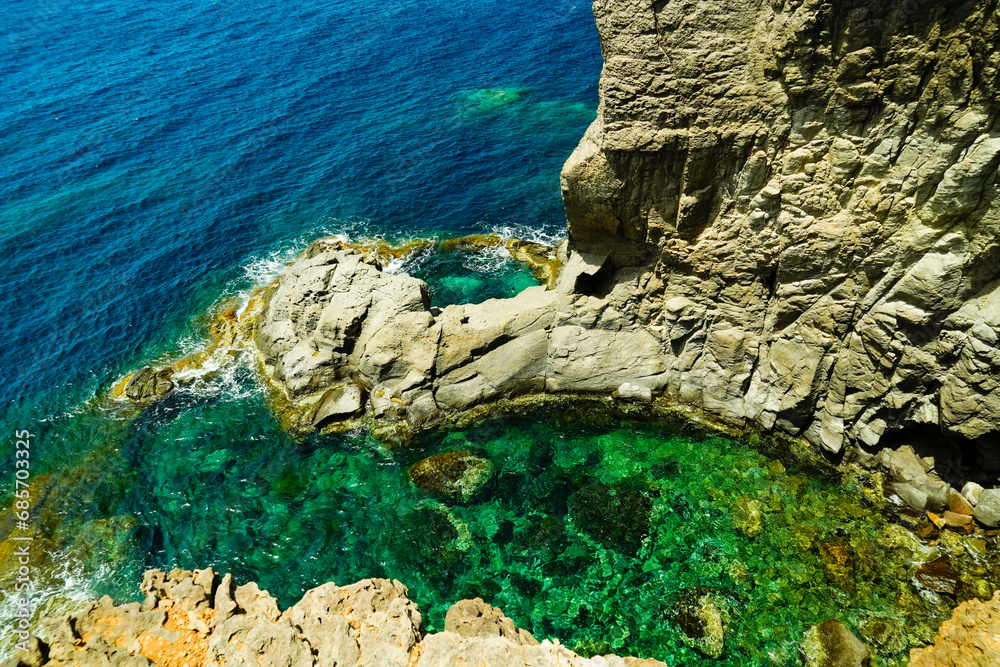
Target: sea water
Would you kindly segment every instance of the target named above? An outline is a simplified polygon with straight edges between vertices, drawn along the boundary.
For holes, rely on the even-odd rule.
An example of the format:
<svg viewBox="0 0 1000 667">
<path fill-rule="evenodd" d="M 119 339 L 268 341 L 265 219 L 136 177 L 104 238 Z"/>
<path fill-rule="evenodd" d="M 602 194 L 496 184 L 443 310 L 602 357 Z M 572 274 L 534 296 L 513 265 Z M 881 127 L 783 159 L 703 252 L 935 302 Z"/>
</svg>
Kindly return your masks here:
<svg viewBox="0 0 1000 667">
<path fill-rule="evenodd" d="M 674 609 L 683 592 L 700 586 L 730 603 L 726 651 L 716 664 L 796 664 L 796 644 L 807 625 L 837 616 L 856 630 L 877 627 L 889 665 L 928 637 L 950 602 L 915 592 L 911 565 L 924 555 L 849 484 L 809 477 L 740 443 L 689 431 L 678 425 L 575 419 L 557 412 L 512 415 L 423 438 L 409 451 L 391 453 L 365 433 L 293 438 L 279 427 L 252 362 L 212 363 L 166 399 L 140 412 L 100 399 L 129 370 L 198 350 L 221 303 L 243 303 L 319 235 L 354 239 L 458 236 L 479 231 L 552 242 L 564 231 L 558 171 L 595 115 L 601 54 L 588 2 L 383 2 L 282 0 L 166 2 L 11 0 L 4 5 L 0 46 L 0 263 L 4 278 L 0 386 L 3 432 L 0 528 L 2 645 L 13 612 L 10 537 L 20 534 L 11 513 L 16 430 L 31 431 L 33 574 L 40 614 L 101 593 L 132 601 L 145 568 L 210 567 L 262 585 L 287 606 L 313 585 L 383 576 L 406 582 L 430 629 L 441 629 L 447 605 L 464 597 L 482 596 L 540 637 L 556 637 L 586 655 L 611 651 L 656 657 L 678 666 L 709 663 L 680 636 Z M 420 253 L 398 266 L 428 280 L 436 305 L 510 296 L 534 282 L 529 273 L 495 249 L 472 253 Z M 493 460 L 497 472 L 483 493 L 463 505 L 425 494 L 409 484 L 405 468 L 424 455 L 468 449 Z M 586 508 L 610 496 L 639 507 L 636 525 L 621 533 Z M 750 537 L 732 518 L 749 504 L 760 510 L 767 532 Z M 853 553 L 850 572 L 833 570 L 820 554 L 832 542 Z"/>
</svg>

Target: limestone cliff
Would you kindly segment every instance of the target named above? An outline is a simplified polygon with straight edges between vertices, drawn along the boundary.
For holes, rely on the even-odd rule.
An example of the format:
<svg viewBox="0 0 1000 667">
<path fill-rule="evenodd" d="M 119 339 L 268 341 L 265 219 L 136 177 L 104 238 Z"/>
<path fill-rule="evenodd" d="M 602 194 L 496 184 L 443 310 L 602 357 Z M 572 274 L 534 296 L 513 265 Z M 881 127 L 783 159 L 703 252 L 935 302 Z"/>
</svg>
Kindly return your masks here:
<svg viewBox="0 0 1000 667">
<path fill-rule="evenodd" d="M 594 9 L 605 60 L 598 117 L 562 172 L 571 248 L 608 255 L 617 267 L 645 266 L 637 285 L 644 293 L 641 309 L 648 324 L 663 326 L 668 393 L 736 422 L 748 421 L 803 436 L 833 452 L 850 442 L 877 444 L 887 431 L 923 424 L 981 443 L 984 464 L 996 466 L 1000 411 L 998 333 L 1000 326 L 1000 204 L 997 200 L 1000 128 L 996 127 L 999 62 L 996 3 L 984 0 L 877 2 L 870 0 L 783 0 L 748 2 L 595 0 Z"/>
</svg>

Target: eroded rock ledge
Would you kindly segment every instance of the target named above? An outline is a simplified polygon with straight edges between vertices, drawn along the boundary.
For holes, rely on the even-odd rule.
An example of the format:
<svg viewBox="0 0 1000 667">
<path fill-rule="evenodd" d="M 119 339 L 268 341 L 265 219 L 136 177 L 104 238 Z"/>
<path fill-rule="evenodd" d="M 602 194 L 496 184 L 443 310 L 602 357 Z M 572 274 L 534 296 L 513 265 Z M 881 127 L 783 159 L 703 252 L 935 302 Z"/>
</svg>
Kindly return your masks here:
<svg viewBox="0 0 1000 667">
<path fill-rule="evenodd" d="M 456 665 L 595 667 L 666 667 L 657 660 L 611 656 L 584 658 L 551 640 L 538 641 L 495 608 L 478 599 L 460 601 L 448 611 L 443 632 L 427 634 L 421 630 L 421 615 L 402 583 L 370 578 L 345 587 L 329 583 L 308 591 L 297 604 L 281 612 L 274 598 L 253 583 L 237 586 L 229 573 L 221 578 L 210 569 L 190 571 L 147 571 L 142 586 L 145 602 L 115 606 L 107 596 L 59 619 L 44 619 L 45 640 L 30 639 L 31 650 L 12 659 L 6 666 L 115 665 L 142 667 L 209 667 L 227 665 L 305 666 L 362 665 L 385 667 L 448 667 Z"/>
<path fill-rule="evenodd" d="M 316 428 L 368 414 L 375 421 L 376 431 L 417 429 L 440 418 L 444 413 L 460 411 L 505 397 L 542 392 L 611 392 L 648 401 L 663 389 L 667 379 L 662 337 L 658 328 L 642 326 L 637 307 L 643 293 L 636 270 L 632 282 L 620 281 L 610 293 L 599 297 L 580 292 L 579 286 L 599 279 L 602 264 L 579 254 L 569 256 L 554 289 L 531 287 L 512 299 L 431 309 L 427 284 L 411 276 L 386 272 L 377 261 L 344 248 L 338 241 L 320 239 L 264 293 L 252 336 L 267 374 L 281 388 L 299 425 Z"/>
</svg>

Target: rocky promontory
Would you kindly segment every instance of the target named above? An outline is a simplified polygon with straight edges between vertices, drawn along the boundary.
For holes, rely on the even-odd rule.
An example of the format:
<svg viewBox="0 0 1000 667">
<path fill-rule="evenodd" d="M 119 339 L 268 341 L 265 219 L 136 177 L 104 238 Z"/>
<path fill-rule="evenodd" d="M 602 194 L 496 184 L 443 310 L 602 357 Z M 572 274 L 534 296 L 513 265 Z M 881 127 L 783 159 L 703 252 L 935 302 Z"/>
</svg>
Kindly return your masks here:
<svg viewBox="0 0 1000 667">
<path fill-rule="evenodd" d="M 817 1 L 754 4 L 642 3 L 597 0 L 594 7 L 605 59 L 598 116 L 562 173 L 569 237 L 559 251 L 561 277 L 510 299 L 438 309 L 430 307 L 426 284 L 320 239 L 265 293 L 253 336 L 265 367 L 308 428 L 369 414 L 379 423 L 418 427 L 444 414 L 519 394 L 596 392 L 644 402 L 656 398 L 697 407 L 727 423 L 799 436 L 832 453 L 851 445 L 892 447 L 932 433 L 980 470 L 999 471 L 1000 359 L 993 350 L 1000 339 L 1000 205 L 997 201 L 1000 137 L 997 133 L 997 16 L 983 0 L 939 2 L 910 14 L 865 0 L 837 4 Z"/>
<path fill-rule="evenodd" d="M 332 239 L 318 239 L 232 322 L 233 340 L 252 352 L 275 391 L 274 407 L 293 431 L 368 427 L 389 446 L 405 445 L 413 434 L 479 408 L 523 396 L 596 394 L 631 403 L 690 406 L 729 426 L 786 434 L 834 456 L 848 450 L 863 463 L 888 470 L 887 491 L 928 516 L 931 528 L 947 535 L 1000 524 L 1000 451 L 1000 133 L 1000 16 L 986 0 L 917 1 L 890 7 L 872 0 L 778 0 L 766 3 L 594 0 L 604 60 L 597 117 L 562 172 L 569 238 L 556 249 L 547 282 L 509 299 L 434 308 L 425 282 L 395 271 L 386 258 Z M 394 608 L 371 606 L 378 623 L 338 612 L 352 640 L 329 640 L 364 655 L 362 639 L 390 634 L 404 664 L 455 664 L 454 647 L 502 641 L 502 656 L 565 650 L 555 645 L 533 645 L 516 630 L 473 641 L 419 638 L 419 619 L 396 584 L 364 582 L 347 594 L 390 597 Z M 277 644 L 318 657 L 327 639 L 313 638 L 302 603 L 280 614 L 273 602 L 250 614 L 267 620 L 266 630 L 234 629 L 250 616 L 229 615 L 211 594 L 214 626 L 201 617 L 207 656 Z M 121 386 L 123 395 L 140 402 L 172 390 L 170 375 L 149 368 Z M 463 482 L 446 487 L 452 497 L 472 497 L 476 484 Z M 53 631 L 51 651 L 85 640 Z M 464 451 L 459 472 L 489 477 Z M 852 648 L 838 627 L 812 633 Z M 923 573 L 938 591 L 942 562 Z M 748 498 L 745 532 L 759 534 Z"/>
<path fill-rule="evenodd" d="M 282 612 L 273 597 L 253 583 L 237 586 L 230 574 L 220 577 L 210 569 L 200 570 L 147 571 L 141 588 L 146 601 L 118 606 L 107 596 L 65 616 L 44 621 L 44 639 L 30 638 L 29 648 L 7 663 L 8 667 L 117 665 L 135 667 L 208 667 L 228 665 L 302 666 L 445 667 L 456 665 L 594 667 L 662 667 L 664 663 L 654 660 L 612 656 L 584 658 L 548 638 L 540 642 L 482 599 L 462 600 L 448 610 L 444 632 L 426 634 L 421 628 L 422 617 L 415 603 L 408 599 L 406 587 L 395 581 L 368 579 L 344 587 L 329 583 L 308 591 L 298 603 Z"/>
</svg>

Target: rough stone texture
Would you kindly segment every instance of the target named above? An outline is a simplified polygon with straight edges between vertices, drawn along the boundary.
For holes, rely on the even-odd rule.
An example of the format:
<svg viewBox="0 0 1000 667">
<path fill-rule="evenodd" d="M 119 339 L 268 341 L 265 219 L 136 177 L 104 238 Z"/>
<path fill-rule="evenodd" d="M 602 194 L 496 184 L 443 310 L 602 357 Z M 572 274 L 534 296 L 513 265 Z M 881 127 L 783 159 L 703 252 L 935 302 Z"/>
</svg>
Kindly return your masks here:
<svg viewBox="0 0 1000 667">
<path fill-rule="evenodd" d="M 957 491 L 944 481 L 933 471 L 934 459 L 929 457 L 920 458 L 911 446 L 905 445 L 895 450 L 883 449 L 875 459 L 889 471 L 893 489 L 908 505 L 918 510 L 928 509 L 938 511 L 947 506 L 952 495 L 957 495 Z"/>
<path fill-rule="evenodd" d="M 804 667 L 869 667 L 871 660 L 870 652 L 854 634 L 838 620 L 830 620 L 806 630 L 801 646 L 801 656 Z"/>
<path fill-rule="evenodd" d="M 297 604 L 282 612 L 272 597 L 252 583 L 237 587 L 229 573 L 220 579 L 212 570 L 147 571 L 142 587 L 146 602 L 117 606 L 107 597 L 57 619 L 43 619 L 46 639 L 31 638 L 28 653 L 14 657 L 5 667 L 57 665 L 143 667 L 213 667 L 244 665 L 271 667 L 333 666 L 418 667 L 470 664 L 498 667 L 533 665 L 540 667 L 666 667 L 659 661 L 609 656 L 586 659 L 548 639 L 540 643 L 496 609 L 478 599 L 459 602 L 448 611 L 445 632 L 426 636 L 420 629 L 421 616 L 402 583 L 370 578 L 342 588 L 330 582 L 307 592 Z"/>
<path fill-rule="evenodd" d="M 130 400 L 138 402 L 154 399 L 171 392 L 173 388 L 172 373 L 171 369 L 156 369 L 147 366 L 139 370 L 127 379 L 123 388 L 123 392 Z"/>
<path fill-rule="evenodd" d="M 665 353 L 659 360 L 670 393 L 734 422 L 752 422 L 803 436 L 833 452 L 852 441 L 875 445 L 887 431 L 914 425 L 933 425 L 961 437 L 981 440 L 980 465 L 994 465 L 1000 412 L 998 333 L 1000 329 L 1000 233 L 997 168 L 1000 163 L 1000 133 L 996 130 L 999 56 L 996 9 L 984 0 L 902 3 L 890 6 L 871 0 L 788 0 L 769 3 L 595 0 L 595 14 L 605 60 L 598 117 L 562 172 L 571 248 L 611 258 L 619 273 L 605 267 L 605 286 L 632 285 L 642 293 L 635 310 Z"/>
<path fill-rule="evenodd" d="M 464 600 L 457 603 L 450 608 L 446 616 L 445 625 L 445 631 L 468 637 L 479 637 L 497 636 L 522 645 L 539 645 L 533 636 L 525 630 L 517 628 L 512 619 L 504 616 L 501 610 L 488 604 L 480 598 L 469 600 Z"/>
<path fill-rule="evenodd" d="M 971 600 L 964 602 L 956 608 L 951 619 L 942 625 L 933 645 L 922 649 L 913 649 L 910 653 L 910 667 L 991 667 L 1000 664 L 1000 591 L 990 601 Z"/>
<path fill-rule="evenodd" d="M 309 413 L 308 418 L 309 423 L 316 427 L 320 427 L 326 422 L 332 420 L 340 420 L 352 417 L 363 411 L 364 407 L 364 397 L 361 388 L 356 385 L 349 384 L 341 386 L 332 387 L 326 390 Z"/>
<path fill-rule="evenodd" d="M 619 393 L 621 398 L 648 401 L 666 385 L 664 349 L 656 330 L 641 326 L 635 306 L 641 293 L 631 284 L 622 284 L 601 298 L 573 290 L 600 277 L 602 258 L 571 257 L 555 289 L 530 287 L 514 298 L 430 309 L 426 284 L 413 277 L 385 272 L 376 260 L 356 254 L 335 241 L 322 239 L 312 245 L 302 259 L 288 268 L 266 295 L 253 335 L 266 371 L 294 405 L 313 406 L 305 412 L 304 426 L 309 427 L 356 412 L 353 398 L 368 393 L 368 413 L 377 421 L 419 427 L 448 411 L 462 410 L 502 398 L 545 391 Z M 345 384 L 356 388 L 349 403 L 339 393 L 329 394 Z"/>
<path fill-rule="evenodd" d="M 979 492 L 975 509 L 975 516 L 977 520 L 990 527 L 996 527 L 1000 522 L 1000 489 L 986 489 Z"/>
<path fill-rule="evenodd" d="M 494 467 L 490 460 L 478 457 L 467 451 L 453 451 L 433 455 L 414 464 L 408 471 L 408 476 L 415 486 L 423 490 L 449 497 L 464 503 L 475 497 L 491 477 Z"/>
</svg>

